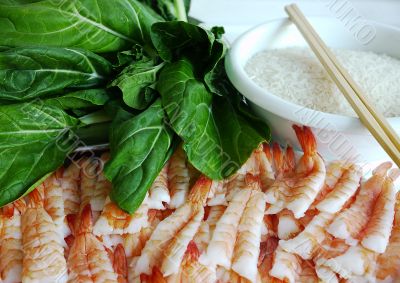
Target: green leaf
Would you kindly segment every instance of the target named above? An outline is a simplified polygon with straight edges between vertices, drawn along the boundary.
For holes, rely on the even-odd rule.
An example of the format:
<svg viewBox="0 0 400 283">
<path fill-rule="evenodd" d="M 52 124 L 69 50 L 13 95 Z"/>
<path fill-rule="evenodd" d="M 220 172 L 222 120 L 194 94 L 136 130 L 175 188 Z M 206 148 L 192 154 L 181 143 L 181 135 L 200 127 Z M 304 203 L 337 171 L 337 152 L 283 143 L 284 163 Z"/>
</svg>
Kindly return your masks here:
<svg viewBox="0 0 400 283">
<path fill-rule="evenodd" d="M 162 59 L 168 62 L 172 62 L 180 59 L 183 57 L 189 59 L 196 67 L 195 73 L 199 77 L 204 77 L 210 91 L 216 94 L 220 95 L 213 86 L 211 81 L 215 75 L 214 70 L 219 63 L 224 58 L 227 48 L 226 44 L 222 41 L 221 37 L 224 31 L 222 27 L 214 27 L 209 31 L 198 26 L 184 22 L 161 22 L 153 25 L 151 35 L 153 43 L 159 54 Z"/>
<path fill-rule="evenodd" d="M 238 97 L 236 92 L 226 93 L 222 96 L 215 96 L 210 92 L 202 81 L 196 78 L 193 64 L 188 60 L 183 59 L 165 66 L 161 72 L 157 87 L 162 99 L 163 106 L 167 113 L 171 127 L 182 139 L 184 143 L 183 147 L 192 165 L 212 179 L 222 179 L 228 177 L 239 169 L 242 164 L 247 160 L 251 153 L 260 143 L 269 138 L 270 134 L 267 126 L 259 121 L 253 120 L 258 123 L 254 125 L 250 116 L 244 115 L 238 107 Z"/>
<path fill-rule="evenodd" d="M 105 176 L 112 182 L 113 186 L 110 196 L 112 200 L 118 204 L 118 206 L 129 213 L 133 213 L 141 204 L 147 191 L 161 170 L 171 145 L 173 134 L 164 123 L 164 113 L 159 98 L 147 109 L 138 115 L 133 117 L 123 110 L 115 119 L 115 124 L 112 126 L 110 138 L 111 158 L 105 167 Z"/>
<path fill-rule="evenodd" d="M 129 106 L 135 109 L 145 109 L 154 99 L 156 94 L 151 87 L 155 84 L 159 70 L 163 67 L 164 63 L 156 65 L 154 61 L 145 57 L 143 60 L 133 63 L 124 69 L 116 79 L 111 82 L 110 86 L 117 86 L 122 92 L 124 102 Z"/>
<path fill-rule="evenodd" d="M 111 71 L 111 66 L 109 62 L 101 57 L 91 52 L 78 49 L 46 47 L 21 47 L 0 52 L 0 99 L 9 100 L 20 101 L 53 94 L 57 94 L 66 88 L 89 87 L 99 85 L 104 83 Z"/>
<path fill-rule="evenodd" d="M 135 44 L 130 50 L 125 50 L 117 53 L 117 61 L 114 65 L 114 67 L 121 67 L 126 66 L 137 61 L 139 61 L 143 59 L 144 53 L 143 55 L 144 51 L 143 48 L 139 45 Z"/>
<path fill-rule="evenodd" d="M 169 21 L 180 20 L 179 14 L 183 12 L 187 15 L 189 11 L 190 7 L 190 0 L 182 0 L 184 8 L 185 11 L 179 11 L 179 9 L 176 4 L 174 0 L 142 0 L 140 1 L 145 3 L 151 7 L 166 20 Z"/>
<path fill-rule="evenodd" d="M 199 62 L 206 60 L 211 54 L 213 42 L 215 41 L 215 37 L 213 33 L 195 25 L 181 21 L 175 21 L 171 22 L 162 22 L 154 24 L 151 29 L 151 38 L 154 46 L 162 59 L 168 62 L 174 61 L 182 57 L 186 57 Z M 200 64 L 203 65 L 204 61 Z"/>
<path fill-rule="evenodd" d="M 66 94 L 61 96 L 45 99 L 43 102 L 48 105 L 51 105 L 65 110 L 86 108 L 90 108 L 98 106 L 102 106 L 106 104 L 110 99 L 109 95 L 105 89 L 85 89 Z"/>
<path fill-rule="evenodd" d="M 15 200 L 31 189 L 35 183 L 45 175 L 61 166 L 69 152 L 76 146 L 77 141 L 74 132 L 80 121 L 68 115 L 62 110 L 56 107 L 37 103 L 24 103 L 11 105 L 0 106 L 0 123 L 1 127 L 0 136 L 0 207 Z"/>
<path fill-rule="evenodd" d="M 69 1 L 59 0 L 45 0 L 28 3 L 32 1 L 17 1 L 13 3 L 6 1 L 0 2 L 0 45 L 15 46 L 26 46 L 33 45 L 67 47 L 77 47 L 100 53 L 116 51 L 125 49 L 134 43 L 149 44 L 150 40 L 149 34 L 151 25 L 156 22 L 163 20 L 153 10 L 136 0 L 121 0 L 117 1 L 103 0 L 73 0 Z"/>
</svg>

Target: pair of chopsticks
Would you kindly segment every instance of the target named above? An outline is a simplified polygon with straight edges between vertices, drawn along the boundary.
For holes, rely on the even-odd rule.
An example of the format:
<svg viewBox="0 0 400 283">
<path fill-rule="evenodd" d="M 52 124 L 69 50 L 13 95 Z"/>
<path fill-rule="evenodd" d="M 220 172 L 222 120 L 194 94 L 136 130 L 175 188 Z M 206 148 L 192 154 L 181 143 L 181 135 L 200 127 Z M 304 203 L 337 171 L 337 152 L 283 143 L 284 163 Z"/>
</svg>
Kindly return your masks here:
<svg viewBox="0 0 400 283">
<path fill-rule="evenodd" d="M 309 45 L 332 79 L 341 91 L 359 117 L 361 121 L 396 164 L 400 167 L 400 138 L 382 114 L 370 102 L 357 84 L 336 58 L 319 36 L 305 17 L 296 4 L 292 4 L 284 7 L 291 20 L 297 27 Z"/>
</svg>

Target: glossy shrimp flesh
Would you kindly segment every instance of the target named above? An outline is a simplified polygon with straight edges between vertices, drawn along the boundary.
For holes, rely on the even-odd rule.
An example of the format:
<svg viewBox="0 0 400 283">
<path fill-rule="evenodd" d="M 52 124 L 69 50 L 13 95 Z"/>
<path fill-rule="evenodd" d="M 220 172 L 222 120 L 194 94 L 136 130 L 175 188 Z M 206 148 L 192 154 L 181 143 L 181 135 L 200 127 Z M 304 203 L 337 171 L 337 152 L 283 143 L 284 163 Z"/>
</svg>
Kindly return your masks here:
<svg viewBox="0 0 400 283">
<path fill-rule="evenodd" d="M 69 273 L 68 278 L 68 282 L 118 282 L 118 275 L 114 272 L 113 263 L 106 249 L 102 243 L 92 232 L 92 217 L 90 204 L 87 204 L 82 210 L 74 231 L 75 239 L 69 253 L 68 260 L 68 267 Z"/>
<path fill-rule="evenodd" d="M 395 280 L 400 277 L 400 223 L 400 198 L 398 195 L 396 206 L 396 210 L 394 223 L 389 242 L 388 246 L 383 254 L 379 254 L 377 261 L 377 278 L 385 282 L 396 282 Z"/>
<path fill-rule="evenodd" d="M 201 256 L 200 261 L 206 264 L 216 265 L 220 265 L 229 270 L 231 267 L 231 262 L 241 216 L 251 195 L 252 190 L 238 190 L 232 200 L 217 223 L 214 232 L 207 248 L 207 252 Z"/>
<path fill-rule="evenodd" d="M 63 170 L 59 169 L 47 178 L 43 183 L 44 207 L 52 219 L 56 227 L 61 239 L 64 239 L 70 232 L 67 224 L 65 220 L 65 214 L 63 194 L 62 181 Z"/>
<path fill-rule="evenodd" d="M 226 199 L 229 203 L 232 200 L 237 192 L 246 188 L 246 184 L 245 179 L 246 174 L 252 174 L 256 176 L 259 175 L 259 168 L 257 163 L 256 154 L 253 152 L 248 159 L 237 172 L 226 181 Z"/>
<path fill-rule="evenodd" d="M 272 167 L 272 162 L 273 162 L 271 153 L 269 145 L 265 144 L 261 144 L 255 151 L 255 155 L 256 163 L 259 169 L 259 174 L 261 185 L 262 190 L 265 191 L 269 188 L 274 181 L 275 177 L 273 168 Z"/>
<path fill-rule="evenodd" d="M 165 278 L 166 277 L 178 273 L 182 261 L 186 250 L 190 242 L 194 237 L 197 231 L 204 216 L 204 209 L 200 209 L 179 232 L 172 240 L 166 248 L 164 252 L 164 258 L 160 269 Z"/>
<path fill-rule="evenodd" d="M 212 181 L 202 175 L 197 181 L 192 189 L 187 202 L 176 210 L 169 216 L 159 223 L 153 232 L 150 238 L 146 243 L 138 260 L 134 268 L 133 273 L 137 276 L 143 273 L 149 275 L 150 275 L 155 266 L 160 267 L 162 263 L 164 249 L 166 249 L 175 235 L 186 226 L 187 223 L 200 211 L 204 209 L 203 206 L 206 202 Z M 182 239 L 186 239 L 184 236 Z"/>
<path fill-rule="evenodd" d="M 362 174 L 361 168 L 355 164 L 351 164 L 350 166 L 344 168 L 341 175 L 335 184 L 332 185 L 331 190 L 324 198 L 323 200 L 318 203 L 316 207 L 319 211 L 331 213 L 335 213 L 341 210 L 341 209 L 348 199 L 352 197 L 356 192 L 359 186 L 360 181 Z"/>
<path fill-rule="evenodd" d="M 297 282 L 299 275 L 301 271 L 301 259 L 295 255 L 291 253 L 289 253 L 278 247 L 274 254 L 274 258 L 272 267 L 269 273 L 272 276 L 286 282 L 293 283 Z"/>
<path fill-rule="evenodd" d="M 344 253 L 336 257 L 324 261 L 321 265 L 326 267 L 330 269 L 334 272 L 340 275 L 340 277 L 347 279 L 355 278 L 363 276 L 365 281 L 369 277 L 371 277 L 375 269 L 376 253 L 364 248 L 360 245 L 355 245 L 357 246 L 352 246 Z"/>
<path fill-rule="evenodd" d="M 64 248 L 56 227 L 52 219 L 44 208 L 42 196 L 38 190 L 35 190 L 29 194 L 30 202 L 27 208 L 21 218 L 22 240 L 22 245 L 24 253 L 23 257 L 22 282 L 65 282 L 67 279 L 67 267 L 64 255 Z"/>
<path fill-rule="evenodd" d="M 171 194 L 170 199 L 169 208 L 177 208 L 181 206 L 185 203 L 187 198 L 189 194 L 190 184 L 190 178 L 189 171 L 185 154 L 181 146 L 179 146 L 174 153 L 171 158 L 169 162 L 168 176 L 170 193 Z"/>
<path fill-rule="evenodd" d="M 193 240 L 196 245 L 197 250 L 199 250 L 200 254 L 201 254 L 206 251 L 209 241 L 210 241 L 218 221 L 220 219 L 224 212 L 226 207 L 221 205 L 219 206 L 214 206 L 210 207 L 206 221 L 204 221 L 201 223 L 198 231 L 193 239 Z"/>
<path fill-rule="evenodd" d="M 207 201 L 207 205 L 210 206 L 214 206 L 223 205 L 227 206 L 226 193 L 227 195 L 227 189 L 225 180 L 213 180 L 210 191 L 209 197 Z"/>
<path fill-rule="evenodd" d="M 273 157 L 276 170 L 276 180 L 279 182 L 284 179 L 293 175 L 295 167 L 295 159 L 293 150 L 291 147 L 287 147 L 285 155 L 279 146 L 276 142 L 272 147 L 273 153 Z M 280 239 L 290 239 L 301 231 L 301 226 L 298 220 L 294 217 L 293 213 L 287 209 L 284 209 L 277 214 L 278 220 L 277 232 Z"/>
<path fill-rule="evenodd" d="M 322 187 L 323 187 L 326 173 L 325 165 L 322 159 L 318 154 L 316 150 L 316 142 L 311 130 L 307 127 L 303 127 L 303 129 L 297 126 L 293 126 L 300 143 L 305 154 L 301 158 L 295 172 L 294 176 L 289 178 L 285 178 L 271 187 L 271 189 L 266 192 L 267 198 L 267 202 L 271 204 L 266 213 L 277 213 L 286 208 L 293 212 L 295 218 L 303 217 L 305 213 L 314 201 Z"/>
<path fill-rule="evenodd" d="M 102 170 L 106 161 L 110 158 L 108 153 L 103 153 L 100 158 L 95 157 L 85 160 L 81 161 L 82 167 L 80 176 L 81 182 L 81 209 L 90 203 L 94 220 L 96 220 L 101 211 L 103 210 L 106 198 L 111 190 L 111 184 L 105 177 Z"/>
<path fill-rule="evenodd" d="M 148 226 L 148 205 L 146 199 L 139 208 L 133 214 L 129 214 L 122 210 L 113 202 L 107 197 L 105 203 L 104 208 L 96 222 L 93 228 L 93 233 L 96 235 L 103 235 L 116 234 L 120 235 L 129 233 L 131 234 L 136 233 L 140 231 L 142 227 Z"/>
<path fill-rule="evenodd" d="M 350 207 L 342 211 L 338 215 L 326 230 L 336 238 L 345 239 L 347 243 L 354 245 L 358 240 L 359 235 L 366 226 L 372 214 L 374 205 L 377 198 L 380 193 L 386 177 L 386 174 L 392 165 L 390 162 L 384 162 L 373 171 L 373 176 L 368 180 L 362 184 L 354 202 Z"/>
<path fill-rule="evenodd" d="M 64 215 L 74 214 L 78 214 L 80 205 L 80 172 L 81 170 L 79 162 L 72 162 L 63 172 L 61 186 L 63 190 L 64 210 Z"/>
<path fill-rule="evenodd" d="M 311 259 L 314 255 L 315 251 L 319 248 L 319 246 L 325 238 L 325 229 L 332 220 L 335 214 L 325 213 L 320 213 L 315 216 L 302 232 L 295 237 L 289 240 L 281 240 L 279 244 L 285 251 L 299 255 L 302 258 L 306 260 Z"/>
<path fill-rule="evenodd" d="M 8 283 L 21 282 L 21 278 L 23 254 L 22 246 L 21 223 L 21 218 L 20 214 L 25 211 L 25 202 L 21 199 L 2 208 L 2 212 L 0 216 L 0 220 L 2 224 L 0 230 L 0 282 Z M 15 207 L 18 202 L 18 209 Z"/>
<path fill-rule="evenodd" d="M 149 209 L 161 209 L 159 210 L 165 209 L 167 204 L 169 204 L 171 199 L 170 196 L 168 185 L 168 175 L 169 163 L 167 162 L 157 177 L 152 185 L 149 190 L 149 194 L 147 202 L 149 207 Z"/>
<path fill-rule="evenodd" d="M 260 183 L 259 179 L 250 174 L 246 176 L 247 187 L 251 189 L 251 194 L 241 217 L 237 231 L 237 237 L 233 253 L 231 269 L 241 276 L 251 281 L 255 281 L 257 276 L 257 266 L 260 250 L 261 233 L 265 208 L 265 199 L 264 195 L 261 191 Z"/>
<path fill-rule="evenodd" d="M 389 242 L 389 238 L 392 230 L 393 219 L 394 219 L 397 190 L 392 182 L 399 177 L 400 170 L 396 169 L 392 169 L 389 173 L 389 175 L 384 182 L 382 190 L 375 204 L 372 216 L 364 232 L 363 233 L 364 235 L 360 243 L 366 248 L 377 253 L 384 253 Z"/>
<path fill-rule="evenodd" d="M 200 264 L 198 260 L 200 252 L 197 247 L 194 241 L 191 241 L 188 245 L 185 253 L 178 273 L 172 275 L 167 278 L 167 282 L 177 282 L 198 283 L 196 282 L 212 283 L 216 282 L 216 271 L 207 266 Z"/>
</svg>

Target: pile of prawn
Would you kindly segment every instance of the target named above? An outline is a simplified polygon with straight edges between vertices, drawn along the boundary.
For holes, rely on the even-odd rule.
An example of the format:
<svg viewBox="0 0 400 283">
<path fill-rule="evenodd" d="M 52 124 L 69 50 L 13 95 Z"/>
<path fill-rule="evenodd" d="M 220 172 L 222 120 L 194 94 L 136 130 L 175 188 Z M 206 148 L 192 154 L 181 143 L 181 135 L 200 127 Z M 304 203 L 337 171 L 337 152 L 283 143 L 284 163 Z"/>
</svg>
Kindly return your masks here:
<svg viewBox="0 0 400 283">
<path fill-rule="evenodd" d="M 260 145 L 238 172 L 227 180 L 215 181 L 200 174 L 189 163 L 182 148 L 178 148 L 157 177 L 139 209 L 132 215 L 123 212 L 108 197 L 111 186 L 102 173 L 102 166 L 109 158 L 106 152 L 100 157 L 84 158 L 56 171 L 28 195 L 0 209 L 0 282 L 265 282 L 398 282 L 400 278 L 400 198 L 394 183 L 400 173 L 390 162 L 383 163 L 376 168 L 368 180 L 363 180 L 361 167 L 349 162 L 334 161 L 327 165 L 317 151 L 315 139 L 309 128 L 293 126 L 304 153 L 297 161 L 290 145 L 283 150 L 279 145 Z"/>
</svg>

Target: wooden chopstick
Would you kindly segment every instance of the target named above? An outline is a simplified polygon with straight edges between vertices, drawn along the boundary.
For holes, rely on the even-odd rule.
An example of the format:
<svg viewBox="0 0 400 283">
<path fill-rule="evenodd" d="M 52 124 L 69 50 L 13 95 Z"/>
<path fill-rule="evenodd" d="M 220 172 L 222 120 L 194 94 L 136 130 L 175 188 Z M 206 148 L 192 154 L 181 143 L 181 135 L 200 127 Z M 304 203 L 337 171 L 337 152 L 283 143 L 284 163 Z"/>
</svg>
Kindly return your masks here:
<svg viewBox="0 0 400 283">
<path fill-rule="evenodd" d="M 361 121 L 368 129 L 371 133 L 397 165 L 400 167 L 400 139 L 383 115 L 370 103 L 363 93 L 360 88 L 351 77 L 348 73 L 338 61 L 330 50 L 315 31 L 295 3 L 284 7 L 290 18 L 297 27 L 307 42 L 332 79 L 341 91 L 359 117 Z"/>
</svg>

